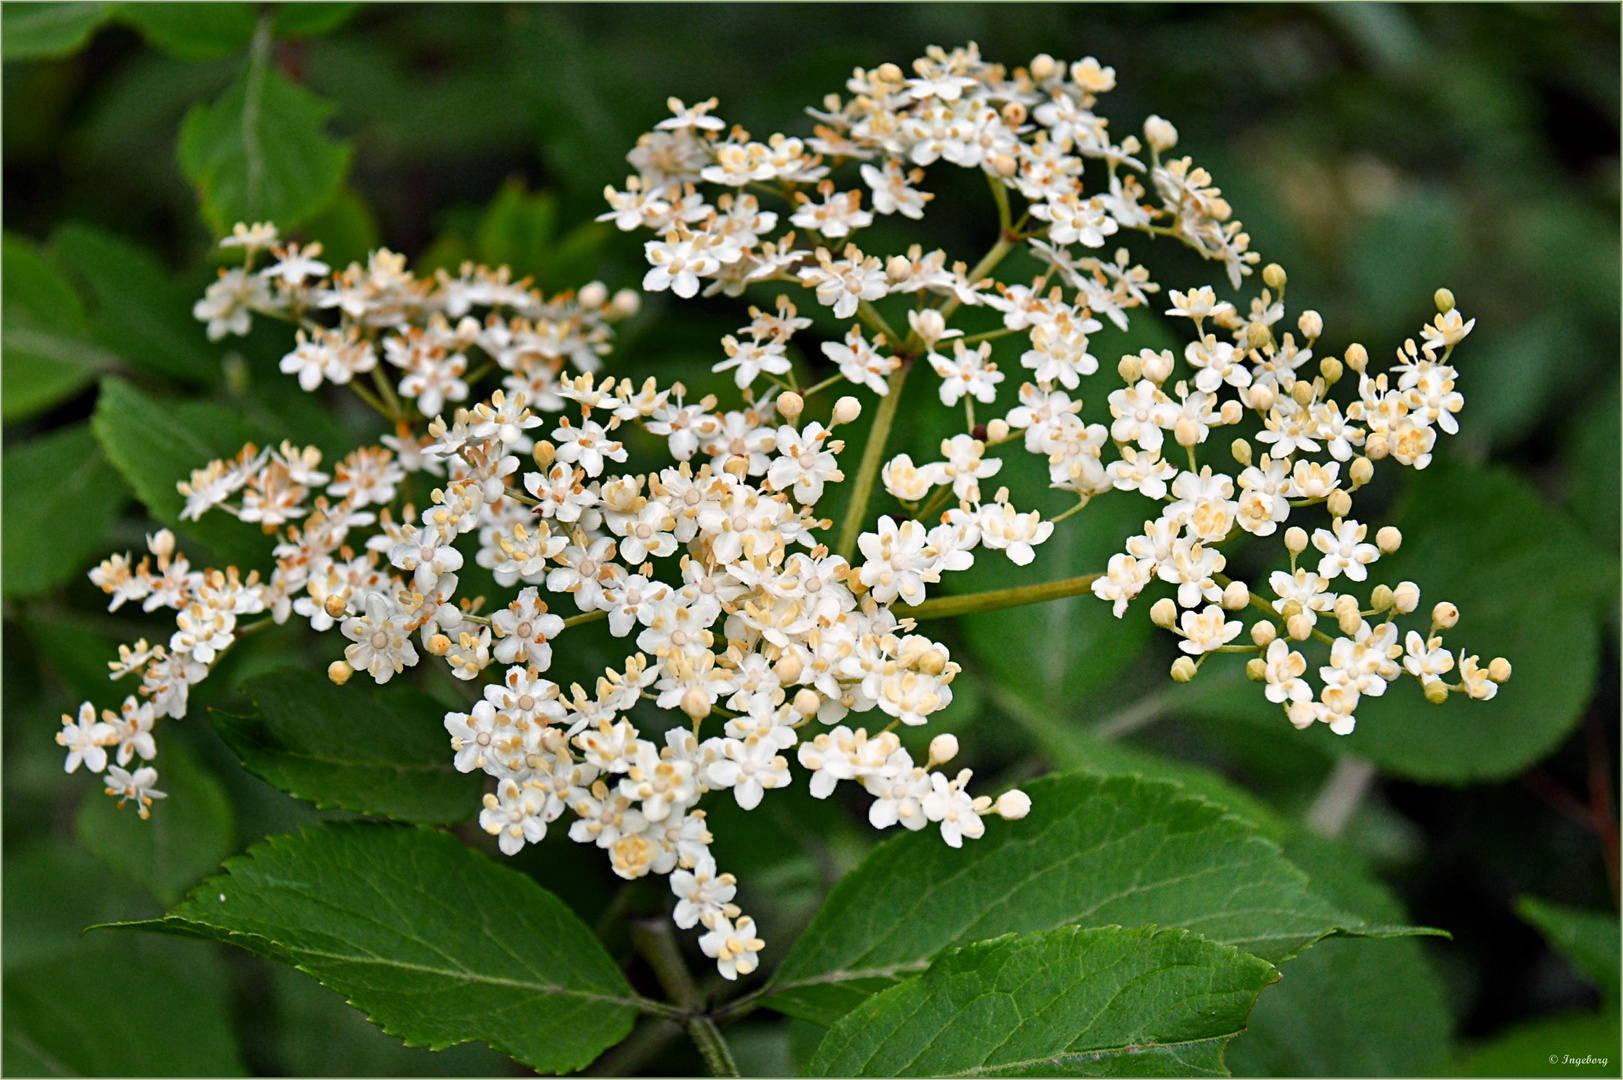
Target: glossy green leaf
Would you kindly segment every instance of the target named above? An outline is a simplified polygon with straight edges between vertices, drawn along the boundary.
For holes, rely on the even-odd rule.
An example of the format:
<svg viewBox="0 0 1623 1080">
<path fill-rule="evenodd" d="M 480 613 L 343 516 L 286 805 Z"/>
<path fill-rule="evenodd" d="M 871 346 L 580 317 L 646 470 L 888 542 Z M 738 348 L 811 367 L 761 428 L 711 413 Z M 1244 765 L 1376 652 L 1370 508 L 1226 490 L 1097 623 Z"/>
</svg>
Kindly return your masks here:
<svg viewBox="0 0 1623 1080">
<path fill-rule="evenodd" d="M 44 2 L 40 3 L 8 3 L 3 6 L 3 16 L 0 20 L 0 38 L 3 42 L 3 59 L 7 61 L 59 58 L 75 53 L 86 44 L 91 36 L 112 14 L 110 4 L 87 2 Z"/>
<path fill-rule="evenodd" d="M 150 252 L 114 234 L 87 224 L 73 221 L 54 232 L 50 247 L 86 285 L 94 308 L 91 318 L 94 337 L 99 343 L 137 367 L 195 384 L 218 382 L 221 364 L 216 349 L 207 343 L 203 325 L 190 315 L 195 296 L 190 285 L 173 280 L 159 259 Z"/>
<path fill-rule="evenodd" d="M 1217 946 L 1183 930 L 1064 927 L 1050 931 L 977 943 L 941 956 L 922 974 L 859 1005 L 829 1031 L 806 1071 L 814 1076 L 1224 1076 L 1223 1047 L 1243 1026 L 1258 992 L 1279 976 L 1270 964 L 1231 947 Z"/>
<path fill-rule="evenodd" d="M 1551 947 L 1568 959 L 1577 970 L 1600 990 L 1604 998 L 1614 1009 L 1619 998 L 1620 967 L 1623 963 L 1620 954 L 1619 920 L 1615 914 L 1571 908 L 1532 896 L 1523 896 L 1516 903 L 1515 912 L 1539 931 Z"/>
<path fill-rule="evenodd" d="M 239 3 L 191 2 L 140 2 L 117 5 L 119 18 L 136 26 L 150 44 L 179 59 L 198 60 L 219 56 L 244 48 L 253 36 L 256 24 L 256 5 Z"/>
<path fill-rule="evenodd" d="M 840 882 L 772 978 L 769 1005 L 789 1014 L 830 1024 L 868 995 L 925 968 L 940 951 L 1011 932 L 1031 932 L 1070 924 L 1182 926 L 1271 961 L 1283 960 L 1328 934 L 1406 932 L 1368 925 L 1328 904 L 1311 889 L 1308 878 L 1250 826 L 1172 783 L 1083 773 L 1046 777 L 1024 786 L 1034 803 L 1029 817 L 1013 823 L 989 818 L 985 836 L 958 849 L 947 848 L 934 828 L 891 839 Z"/>
<path fill-rule="evenodd" d="M 7 450 L 4 456 L 4 514 L 7 526 L 3 534 L 5 573 L 2 581 L 7 595 L 33 595 L 69 581 L 103 545 L 106 531 L 130 496 L 129 490 L 102 453 L 87 424 L 77 424 Z M 59 528 L 65 521 L 73 521 L 73 529 Z"/>
<path fill-rule="evenodd" d="M 270 221 L 287 230 L 318 214 L 338 191 L 350 165 L 352 146 L 328 137 L 323 125 L 335 106 L 290 81 L 266 60 L 258 57 L 216 103 L 193 106 L 182 126 L 178 151 L 181 168 L 200 193 L 203 216 L 217 232 L 226 233 L 236 221 Z"/>
<path fill-rule="evenodd" d="M 235 817 L 222 783 L 197 760 L 179 738 L 160 740 L 161 754 L 152 764 L 159 772 L 158 786 L 168 797 L 153 802 L 148 820 L 142 820 L 133 801 L 118 809 L 117 800 L 98 791 L 87 794 L 75 823 L 80 843 L 108 865 L 144 887 L 167 906 L 178 901 L 190 887 L 219 866 L 235 845 Z M 143 763 L 136 759 L 126 766 L 132 771 Z"/>
<path fill-rule="evenodd" d="M 348 810 L 409 821 L 454 824 L 477 814 L 484 775 L 457 772 L 443 722 L 445 706 L 407 686 L 380 688 L 372 692 L 355 682 L 340 688 L 320 673 L 286 669 L 248 680 L 241 689 L 257 704 L 258 712 L 243 717 L 211 709 L 212 724 L 249 771 L 278 789 L 323 807 Z"/>
<path fill-rule="evenodd" d="M 73 397 L 93 381 L 99 372 L 117 365 L 118 359 L 89 341 L 90 326 L 81 300 L 64 277 L 30 241 L 7 232 L 3 242 L 3 328 L 0 333 L 3 343 L 3 386 L 0 390 L 0 414 L 9 421 L 32 415 Z"/>
<path fill-rule="evenodd" d="M 345 996 L 385 1030 L 411 1045 L 440 1048 L 472 1040 L 484 1041 L 540 1072 L 565 1072 L 583 1067 L 629 1032 L 638 1009 L 630 985 L 588 928 L 556 898 L 529 879 L 463 846 L 452 835 L 419 827 L 337 822 L 274 838 L 227 864 L 228 874 L 210 879 L 164 919 L 117 926 L 229 942 L 298 967 Z"/>
</svg>

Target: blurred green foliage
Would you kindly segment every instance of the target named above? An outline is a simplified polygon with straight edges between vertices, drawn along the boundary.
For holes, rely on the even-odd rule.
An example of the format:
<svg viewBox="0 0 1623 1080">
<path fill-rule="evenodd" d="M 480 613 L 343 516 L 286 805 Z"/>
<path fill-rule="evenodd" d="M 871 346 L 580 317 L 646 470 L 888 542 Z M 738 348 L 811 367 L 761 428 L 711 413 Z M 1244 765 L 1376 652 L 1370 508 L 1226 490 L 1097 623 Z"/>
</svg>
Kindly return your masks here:
<svg viewBox="0 0 1623 1080">
<path fill-rule="evenodd" d="M 1371 921 L 1419 921 L 1452 930 L 1453 942 L 1327 940 L 1289 963 L 1226 1059 L 1244 1075 L 1545 1071 L 1548 1053 L 1616 1052 L 1615 983 L 1596 985 L 1595 925 L 1617 927 L 1601 842 L 1570 805 L 1593 797 L 1591 773 L 1616 760 L 1619 501 L 1618 8 L 1599 5 L 897 6 L 4 4 L 4 581 L 6 1049 L 12 1072 L 382 1075 L 497 1072 L 514 1066 L 484 1047 L 410 1051 L 304 975 L 204 943 L 76 933 L 91 922 L 150 917 L 251 842 L 344 812 L 314 810 L 257 780 L 207 723 L 208 707 L 252 716 L 241 682 L 294 664 L 319 671 L 332 649 L 289 626 L 243 641 L 166 732 L 172 797 L 144 824 L 114 810 L 91 778 L 62 776 L 55 718 L 88 696 L 113 704 L 104 669 L 118 642 L 168 636 L 162 619 L 125 608 L 113 617 L 83 571 L 178 515 L 173 479 L 252 438 L 317 443 L 330 457 L 381 430 L 352 400 L 304 395 L 275 369 L 287 339 L 279 326 L 210 344 L 189 309 L 217 270 L 211 241 L 238 218 L 273 218 L 344 263 L 386 243 L 424 272 L 470 260 L 505 263 L 551 292 L 599 277 L 614 288 L 641 280 L 641 239 L 593 221 L 636 136 L 665 114 L 664 99 L 721 97 L 719 113 L 757 133 L 810 130 L 803 110 L 864 66 L 974 39 L 992 59 L 1095 55 L 1118 72 L 1102 110 L 1124 131 L 1156 112 L 1179 125 L 1181 146 L 1212 171 L 1264 257 L 1287 266 L 1292 304 L 1321 310 L 1334 340 L 1392 349 L 1427 315 L 1433 288 L 1447 284 L 1478 327 L 1459 352 L 1462 428 L 1428 472 L 1373 492 L 1406 530 L 1405 574 L 1467 612 L 1461 631 L 1485 655 L 1510 655 L 1518 674 L 1492 706 L 1456 710 L 1383 699 L 1350 739 L 1291 731 L 1229 664 L 1169 692 L 1170 645 L 1090 599 L 968 619 L 947 637 L 967 666 L 951 722 L 981 772 L 1014 780 L 1049 767 L 1173 778 L 1258 826 L 1344 910 Z M 859 810 L 786 791 L 783 813 L 714 811 L 718 856 L 738 870 L 768 936 L 787 942 L 873 842 Z M 721 389 L 709 368 L 740 307 L 722 300 L 677 304 L 665 293 L 620 332 L 615 369 Z M 596 856 L 556 835 L 512 864 L 557 893 L 590 927 L 608 910 L 664 902 L 619 886 Z M 916 238 L 972 260 L 992 237 L 976 178 L 941 176 L 940 205 Z M 761 1014 L 729 1030 L 742 1064 L 767 1072 L 806 1066 L 822 1029 Z M 1384 774 L 1332 842 L 1301 824 L 1344 753 L 1373 758 Z M 1095 570 L 1125 527 L 1103 501 L 1087 527 L 1038 555 L 1045 577 Z M 217 516 L 187 528 L 182 545 L 196 558 L 264 564 L 263 535 Z M 1206 276 L 1186 252 L 1140 245 L 1156 279 L 1176 288 Z M 558 667 L 584 678 L 612 656 L 588 631 Z M 653 1074 L 697 1069 L 691 1049 L 672 1043 L 632 1064 Z M 917 458 L 941 439 L 926 411 L 897 438 Z M 1107 331 L 1098 353 L 1173 339 L 1147 317 L 1131 343 Z M 115 1023 L 84 1010 L 111 985 L 133 989 Z M 998 564 L 985 564 L 959 587 L 997 587 Z M 1095 419 L 1114 376 L 1107 363 L 1086 410 Z M 454 703 L 442 676 L 419 689 Z"/>
</svg>

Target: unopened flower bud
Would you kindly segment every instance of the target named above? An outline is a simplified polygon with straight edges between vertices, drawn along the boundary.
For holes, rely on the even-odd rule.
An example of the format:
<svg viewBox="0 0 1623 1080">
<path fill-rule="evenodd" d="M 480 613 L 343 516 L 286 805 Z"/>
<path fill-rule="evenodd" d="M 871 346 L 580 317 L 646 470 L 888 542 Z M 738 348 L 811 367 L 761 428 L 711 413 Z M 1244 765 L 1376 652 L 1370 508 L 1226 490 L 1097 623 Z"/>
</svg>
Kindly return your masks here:
<svg viewBox="0 0 1623 1080">
<path fill-rule="evenodd" d="M 556 448 L 549 440 L 538 440 L 532 450 L 532 456 L 538 466 L 544 471 L 550 468 L 556 456 Z"/>
<path fill-rule="evenodd" d="M 156 534 L 148 535 L 147 540 L 149 551 L 160 560 L 166 560 L 173 555 L 175 548 L 175 535 L 168 529 L 160 529 Z"/>
<path fill-rule="evenodd" d="M 1150 616 L 1154 624 L 1166 629 L 1170 629 L 1176 625 L 1177 617 L 1177 606 L 1173 600 L 1164 597 L 1156 602 L 1151 608 Z"/>
<path fill-rule="evenodd" d="M 1143 377 L 1158 385 L 1164 382 L 1171 374 L 1176 359 L 1170 350 L 1161 350 L 1141 357 Z"/>
<path fill-rule="evenodd" d="M 1030 67 L 1030 71 L 1033 78 L 1040 81 L 1045 80 L 1054 75 L 1056 68 L 1056 62 L 1052 56 L 1044 53 L 1034 57 Z"/>
<path fill-rule="evenodd" d="M 1386 434 L 1381 432 L 1373 432 L 1368 437 L 1365 445 L 1366 455 L 1372 461 L 1385 459 L 1391 452 Z"/>
<path fill-rule="evenodd" d="M 340 595 L 335 593 L 328 595 L 323 603 L 323 608 L 328 616 L 335 619 L 342 617 L 347 612 L 347 605 L 345 599 Z"/>
<path fill-rule="evenodd" d="M 329 665 L 327 672 L 329 679 L 335 684 L 341 686 L 345 684 L 354 673 L 354 669 L 346 661 L 338 660 Z"/>
<path fill-rule="evenodd" d="M 1358 373 L 1363 373 L 1367 367 L 1368 359 L 1367 351 L 1361 344 L 1353 343 L 1346 350 L 1344 356 L 1346 366 Z"/>
<path fill-rule="evenodd" d="M 795 693 L 792 703 L 794 711 L 802 717 L 809 717 L 817 712 L 821 704 L 821 699 L 817 692 L 808 687 L 804 687 Z"/>
<path fill-rule="evenodd" d="M 1027 111 L 1025 105 L 1017 101 L 1011 101 L 1002 108 L 1002 116 L 1005 123 L 1011 127 L 1019 127 L 1027 120 Z"/>
<path fill-rule="evenodd" d="M 1118 365 L 1118 373 L 1127 384 L 1131 385 L 1137 383 L 1143 376 L 1143 363 L 1137 355 L 1124 355 Z"/>
<path fill-rule="evenodd" d="M 1231 445 L 1231 452 L 1235 461 L 1243 467 L 1249 467 L 1253 461 L 1252 448 L 1248 441 L 1242 438 L 1236 438 Z"/>
<path fill-rule="evenodd" d="M 959 743 L 956 737 L 950 733 L 943 733 L 934 737 L 929 745 L 929 756 L 927 768 L 947 763 L 954 759 L 959 754 Z"/>
<path fill-rule="evenodd" d="M 1292 639 L 1299 641 L 1305 641 L 1311 636 L 1314 626 L 1312 619 L 1304 612 L 1298 611 L 1297 613 L 1287 618 L 1286 623 L 1287 632 Z"/>
<path fill-rule="evenodd" d="M 1308 546 L 1308 536 L 1304 529 L 1294 526 L 1286 530 L 1284 541 L 1286 547 L 1293 554 L 1300 554 Z"/>
<path fill-rule="evenodd" d="M 1378 612 L 1387 611 L 1395 604 L 1395 593 L 1387 585 L 1381 584 L 1374 587 L 1371 592 L 1371 608 Z"/>
<path fill-rule="evenodd" d="M 1454 628 L 1459 619 L 1459 610 L 1454 604 L 1447 602 L 1441 602 L 1434 606 L 1432 614 L 1432 620 L 1434 627 L 1444 629 Z"/>
<path fill-rule="evenodd" d="M 441 656 L 446 655 L 452 646 L 452 642 L 446 634 L 434 634 L 429 639 L 425 646 L 430 655 Z"/>
<path fill-rule="evenodd" d="M 1311 310 L 1303 311 L 1298 321 L 1298 329 L 1310 342 L 1323 334 L 1323 318 L 1318 312 Z"/>
<path fill-rule="evenodd" d="M 901 69 L 894 63 L 886 62 L 879 66 L 874 73 L 881 81 L 892 84 L 898 84 L 903 81 L 904 75 Z"/>
<path fill-rule="evenodd" d="M 1010 437 L 1010 426 L 1003 418 L 995 418 L 986 425 L 987 431 L 987 440 L 989 444 L 1001 443 Z"/>
<path fill-rule="evenodd" d="M 594 281 L 582 287 L 578 295 L 578 302 L 583 309 L 594 310 L 601 307 L 608 300 L 608 292 L 606 287 L 602 282 Z"/>
<path fill-rule="evenodd" d="M 1344 373 L 1344 367 L 1342 362 L 1333 357 L 1326 357 L 1321 360 L 1319 367 L 1321 374 L 1327 385 L 1333 385 L 1341 379 Z"/>
<path fill-rule="evenodd" d="M 624 288 L 615 293 L 612 300 L 613 311 L 619 316 L 628 318 L 635 315 L 640 311 L 641 303 L 640 294 L 631 288 Z"/>
<path fill-rule="evenodd" d="M 1149 146 L 1158 153 L 1171 149 L 1177 145 L 1178 133 L 1174 125 L 1161 117 L 1152 114 L 1145 120 L 1144 127 L 1145 139 Z"/>
<path fill-rule="evenodd" d="M 1284 605 L 1280 610 L 1281 615 L 1287 619 L 1302 613 L 1304 607 L 1299 600 L 1293 598 L 1285 601 Z"/>
<path fill-rule="evenodd" d="M 1018 167 L 1016 160 L 1008 154 L 998 154 L 993 159 L 992 164 L 999 175 L 1006 178 L 1014 176 Z"/>
<path fill-rule="evenodd" d="M 1194 661 L 1189 656 L 1179 656 L 1171 665 L 1170 673 L 1173 680 L 1180 683 L 1186 683 L 1192 680 L 1198 670 Z"/>
<path fill-rule="evenodd" d="M 797 392 L 789 391 L 780 395 L 776 400 L 777 409 L 786 419 L 793 421 L 801 414 L 804 408 L 804 399 Z"/>
<path fill-rule="evenodd" d="M 792 650 L 785 650 L 773 666 L 773 671 L 783 685 L 793 685 L 799 681 L 803 666 L 796 652 Z"/>
<path fill-rule="evenodd" d="M 1250 394 L 1250 403 L 1251 407 L 1263 412 L 1267 412 L 1272 409 L 1277 399 L 1276 391 L 1271 383 L 1252 386 Z"/>
<path fill-rule="evenodd" d="M 1271 621 L 1264 619 L 1253 624 L 1250 635 L 1253 643 L 1265 649 L 1277 636 L 1277 626 Z"/>
<path fill-rule="evenodd" d="M 1344 636 L 1355 637 L 1363 621 L 1359 612 L 1355 601 L 1350 608 L 1343 608 L 1338 605 L 1337 614 L 1338 626 Z"/>
<path fill-rule="evenodd" d="M 860 415 L 862 410 L 861 403 L 854 396 L 843 396 L 836 401 L 832 416 L 832 424 L 836 425 L 854 422 Z"/>
<path fill-rule="evenodd" d="M 1291 396 L 1296 403 L 1304 408 L 1311 404 L 1315 398 L 1314 385 L 1304 380 L 1297 380 L 1291 389 Z"/>
<path fill-rule="evenodd" d="M 1246 335 L 1246 347 L 1250 349 L 1260 349 L 1268 344 L 1272 336 L 1269 327 L 1259 322 L 1253 322 L 1248 327 Z"/>
<path fill-rule="evenodd" d="M 996 802 L 995 809 L 996 813 L 1005 820 L 1018 820 L 1024 818 L 1029 813 L 1031 806 L 1031 800 L 1024 792 L 1017 789 L 1012 789 L 1000 795 Z"/>
<path fill-rule="evenodd" d="M 1365 486 L 1373 477 L 1373 464 L 1367 457 L 1359 456 L 1353 460 L 1349 470 L 1349 476 L 1355 488 Z"/>
<path fill-rule="evenodd" d="M 886 273 L 892 282 L 899 282 L 909 277 L 912 272 L 912 262 L 905 257 L 900 255 L 893 255 L 886 263 Z"/>
<path fill-rule="evenodd" d="M 1488 666 L 1488 678 L 1499 685 L 1509 680 L 1512 673 L 1512 666 L 1508 660 L 1503 657 L 1495 657 Z"/>
<path fill-rule="evenodd" d="M 1287 276 L 1283 267 L 1276 263 L 1270 263 L 1263 270 L 1263 281 L 1269 288 L 1277 290 L 1284 288 L 1287 282 Z"/>
<path fill-rule="evenodd" d="M 1219 411 L 1221 424 L 1228 425 L 1238 424 L 1244 415 L 1243 405 L 1237 399 L 1229 399 L 1224 401 Z"/>
<path fill-rule="evenodd" d="M 1327 498 L 1327 507 L 1332 516 L 1338 518 L 1345 517 L 1350 513 L 1352 502 L 1350 494 L 1345 489 L 1337 488 Z"/>
<path fill-rule="evenodd" d="M 710 701 L 706 694 L 698 687 L 691 687 L 683 696 L 680 703 L 683 712 L 693 719 L 701 719 L 709 714 L 711 707 Z"/>
<path fill-rule="evenodd" d="M 1378 530 L 1376 537 L 1376 543 L 1382 553 L 1390 554 L 1398 550 L 1402 542 L 1402 536 L 1400 530 L 1392 526 L 1385 526 Z"/>
<path fill-rule="evenodd" d="M 1393 591 L 1392 596 L 1393 605 L 1400 614 L 1409 614 L 1417 609 L 1421 594 L 1418 585 L 1411 581 L 1404 581 L 1399 583 Z"/>
<path fill-rule="evenodd" d="M 1259 657 L 1254 657 L 1247 662 L 1245 670 L 1248 678 L 1254 682 L 1265 682 L 1267 665 L 1265 660 Z"/>
<path fill-rule="evenodd" d="M 1231 611 L 1243 610 L 1249 603 L 1250 597 L 1249 590 L 1245 583 L 1238 581 L 1232 581 L 1224 589 L 1222 596 L 1222 607 Z"/>
<path fill-rule="evenodd" d="M 1439 288 L 1434 295 L 1434 302 L 1439 312 L 1445 314 L 1454 309 L 1456 305 L 1454 296 L 1448 288 Z"/>
<path fill-rule="evenodd" d="M 1199 444 L 1201 435 L 1200 426 L 1192 419 L 1184 415 L 1178 419 L 1174 427 L 1175 439 L 1180 446 L 1191 447 Z"/>
<path fill-rule="evenodd" d="M 1448 687 L 1439 679 L 1434 678 L 1426 680 L 1423 684 L 1423 692 L 1427 701 L 1436 705 L 1440 705 L 1446 702 L 1450 692 Z"/>
</svg>

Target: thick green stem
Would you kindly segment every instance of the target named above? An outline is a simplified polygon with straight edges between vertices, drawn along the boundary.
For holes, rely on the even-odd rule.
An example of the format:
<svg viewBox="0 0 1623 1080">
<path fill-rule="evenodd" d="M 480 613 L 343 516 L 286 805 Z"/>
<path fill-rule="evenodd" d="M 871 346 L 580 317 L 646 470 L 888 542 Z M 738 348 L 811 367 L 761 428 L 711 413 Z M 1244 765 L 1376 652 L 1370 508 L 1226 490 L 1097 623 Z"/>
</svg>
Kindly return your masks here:
<svg viewBox="0 0 1623 1080">
<path fill-rule="evenodd" d="M 632 941 L 638 952 L 649 964 L 661 986 L 676 1005 L 690 1013 L 683 1021 L 713 1076 L 738 1076 L 739 1072 L 727 1043 L 709 1016 L 701 1013 L 703 997 L 684 961 L 667 921 L 662 918 L 655 920 L 640 920 L 632 922 L 629 927 Z"/>
<path fill-rule="evenodd" d="M 740 1073 L 724 1037 L 711 1019 L 705 1015 L 689 1020 L 688 1031 L 714 1077 L 738 1077 Z"/>
<path fill-rule="evenodd" d="M 937 597 L 910 608 L 898 606 L 896 614 L 921 621 L 970 614 L 1051 601 L 1090 592 L 1092 583 L 1104 574 L 1094 573 L 1086 575 L 1039 584 L 982 592 L 960 596 Z"/>
<path fill-rule="evenodd" d="M 887 394 L 879 402 L 874 421 L 855 481 L 836 551 L 849 562 L 854 558 L 865 521 L 874 486 L 884 458 L 885 446 L 899 406 L 902 390 L 912 362 L 905 361 L 889 379 Z"/>
</svg>

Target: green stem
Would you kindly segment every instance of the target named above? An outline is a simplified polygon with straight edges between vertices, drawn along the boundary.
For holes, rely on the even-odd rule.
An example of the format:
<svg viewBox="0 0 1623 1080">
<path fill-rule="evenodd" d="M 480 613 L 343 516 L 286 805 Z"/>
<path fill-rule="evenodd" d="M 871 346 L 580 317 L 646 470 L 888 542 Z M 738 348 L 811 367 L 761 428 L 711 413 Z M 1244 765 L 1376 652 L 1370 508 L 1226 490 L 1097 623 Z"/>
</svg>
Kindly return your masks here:
<svg viewBox="0 0 1623 1080">
<path fill-rule="evenodd" d="M 392 420 L 397 422 L 404 418 L 404 410 L 401 403 L 388 379 L 384 377 L 381 367 L 375 365 L 371 370 L 371 375 L 381 397 L 388 410 L 386 414 Z"/>
<path fill-rule="evenodd" d="M 633 945 L 650 966 L 661 986 L 676 1005 L 690 1013 L 683 1021 L 713 1076 L 736 1076 L 740 1075 L 727 1043 L 709 1016 L 699 1012 L 703 1006 L 703 997 L 682 956 L 666 919 L 632 921 L 629 927 Z"/>
<path fill-rule="evenodd" d="M 809 397 L 837 384 L 845 378 L 844 374 L 837 373 L 821 381 L 806 389 L 799 392 L 803 399 Z"/>
<path fill-rule="evenodd" d="M 688 1031 L 713 1076 L 728 1077 L 741 1076 L 738 1067 L 732 1056 L 728 1043 L 709 1016 L 698 1016 L 689 1021 Z"/>
<path fill-rule="evenodd" d="M 574 616 L 564 619 L 565 629 L 578 625 L 603 619 L 607 617 L 607 612 L 598 610 Z"/>
<path fill-rule="evenodd" d="M 874 331 L 883 334 L 888 344 L 895 349 L 902 340 L 891 327 L 870 301 L 864 300 L 859 302 L 858 317 Z"/>
<path fill-rule="evenodd" d="M 854 558 L 867 513 L 873 490 L 884 456 L 885 446 L 898 409 L 903 386 L 912 364 L 910 360 L 904 362 L 890 377 L 886 396 L 880 399 L 874 421 L 854 485 L 851 499 L 838 541 L 837 552 L 849 562 Z"/>
<path fill-rule="evenodd" d="M 998 211 L 1000 230 L 1004 233 L 1010 233 L 1012 221 L 1007 189 L 1000 179 L 988 172 L 987 176 Z"/>
<path fill-rule="evenodd" d="M 896 607 L 897 614 L 921 621 L 1003 609 L 1071 597 L 1090 591 L 1093 582 L 1104 575 L 1100 572 L 1040 584 L 955 596 L 933 598 L 911 608 Z"/>
</svg>

